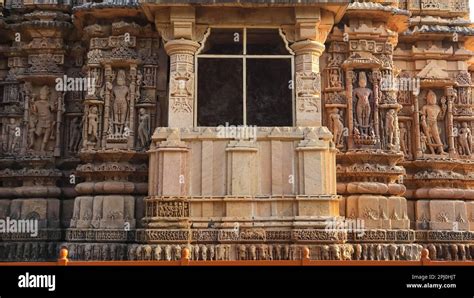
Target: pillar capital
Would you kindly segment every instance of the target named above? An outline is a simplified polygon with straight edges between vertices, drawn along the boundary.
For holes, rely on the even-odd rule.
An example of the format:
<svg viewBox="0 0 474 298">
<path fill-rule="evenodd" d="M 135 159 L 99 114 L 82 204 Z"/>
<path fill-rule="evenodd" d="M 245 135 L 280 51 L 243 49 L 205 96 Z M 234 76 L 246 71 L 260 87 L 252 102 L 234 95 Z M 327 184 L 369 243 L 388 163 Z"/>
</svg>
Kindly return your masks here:
<svg viewBox="0 0 474 298">
<path fill-rule="evenodd" d="M 299 41 L 292 44 L 291 47 L 297 56 L 300 55 L 310 54 L 313 55 L 321 56 L 325 49 L 325 48 L 324 44 L 318 41 L 308 40 L 302 40 L 304 41 Z"/>
<path fill-rule="evenodd" d="M 167 42 L 166 43 L 164 47 L 166 51 L 169 56 L 181 54 L 190 55 L 194 55 L 198 49 L 199 49 L 200 45 L 198 42 L 182 38 L 180 39 L 171 40 Z"/>
</svg>

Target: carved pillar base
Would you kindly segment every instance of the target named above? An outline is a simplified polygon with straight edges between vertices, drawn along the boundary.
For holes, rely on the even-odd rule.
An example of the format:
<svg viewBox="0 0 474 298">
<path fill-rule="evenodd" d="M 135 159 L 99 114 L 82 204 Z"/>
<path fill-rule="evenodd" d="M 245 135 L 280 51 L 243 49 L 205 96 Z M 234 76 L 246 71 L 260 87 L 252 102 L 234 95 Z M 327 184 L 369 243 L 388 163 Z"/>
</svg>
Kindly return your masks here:
<svg viewBox="0 0 474 298">
<path fill-rule="evenodd" d="M 401 230 L 410 228 L 409 213 L 407 205 L 407 201 L 403 196 L 407 188 L 399 182 L 399 177 L 405 173 L 403 167 L 393 165 L 401 158 L 400 154 L 394 154 L 384 153 L 378 154 L 367 151 L 340 153 L 338 156 L 338 176 L 341 177 L 337 187 L 338 193 L 345 196 L 344 216 L 348 219 L 353 220 L 362 220 L 366 229 L 390 229 Z M 369 164 L 368 160 L 376 161 L 377 165 Z"/>
<path fill-rule="evenodd" d="M 320 127 L 315 130 L 309 132 L 306 136 L 304 140 L 299 143 L 297 148 L 299 163 L 299 193 L 302 195 L 311 195 L 336 194 L 336 184 L 334 183 L 335 171 L 336 173 L 335 156 L 336 151 L 332 139 L 332 135 L 326 127 Z"/>
<path fill-rule="evenodd" d="M 79 181 L 75 188 L 77 195 L 74 200 L 72 216 L 68 227 L 65 236 L 69 250 L 73 249 L 76 256 L 81 255 L 83 260 L 96 260 L 107 259 L 111 253 L 111 244 L 104 243 L 128 242 L 135 238 L 135 229 L 141 227 L 141 222 L 135 219 L 143 217 L 143 199 L 149 185 L 145 182 L 146 170 L 142 163 L 147 156 L 143 153 L 138 153 L 131 151 L 109 150 L 99 150 L 97 151 L 81 151 L 82 164 L 78 166 L 76 171 Z"/>
<path fill-rule="evenodd" d="M 172 129 L 165 140 L 156 145 L 152 146 L 149 152 L 150 158 L 150 162 L 153 166 L 149 166 L 149 196 L 145 200 L 145 217 L 143 221 L 146 227 L 153 228 L 189 228 L 188 220 L 189 212 L 188 191 L 191 177 L 189 176 L 188 159 L 188 148 L 185 142 L 181 141 L 180 131 L 177 129 Z"/>
<path fill-rule="evenodd" d="M 60 202 L 61 190 L 56 184 L 62 174 L 57 170 L 50 168 L 48 160 L 29 160 L 28 166 L 32 168 L 24 168 L 19 170 L 6 168 L 0 171 L 0 180 L 3 184 L 0 188 L 0 219 L 2 223 L 0 251 L 0 260 L 17 261 L 51 261 L 57 259 L 57 241 L 61 240 L 60 220 L 61 200 Z"/>
</svg>

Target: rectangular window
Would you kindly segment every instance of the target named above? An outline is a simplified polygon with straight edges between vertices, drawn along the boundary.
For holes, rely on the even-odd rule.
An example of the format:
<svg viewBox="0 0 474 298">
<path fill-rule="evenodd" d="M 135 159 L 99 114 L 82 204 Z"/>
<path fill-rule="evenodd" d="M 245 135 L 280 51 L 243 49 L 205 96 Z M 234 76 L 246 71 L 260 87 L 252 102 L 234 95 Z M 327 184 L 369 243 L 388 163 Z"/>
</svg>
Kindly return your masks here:
<svg viewBox="0 0 474 298">
<path fill-rule="evenodd" d="M 198 51 L 196 60 L 197 76 L 197 112 L 196 125 L 201 126 L 236 125 L 279 126 L 292 126 L 294 105 L 293 72 L 294 54 L 289 48 L 282 32 L 278 29 L 261 29 L 255 28 L 225 29 L 213 28 L 204 41 L 202 48 Z"/>
</svg>

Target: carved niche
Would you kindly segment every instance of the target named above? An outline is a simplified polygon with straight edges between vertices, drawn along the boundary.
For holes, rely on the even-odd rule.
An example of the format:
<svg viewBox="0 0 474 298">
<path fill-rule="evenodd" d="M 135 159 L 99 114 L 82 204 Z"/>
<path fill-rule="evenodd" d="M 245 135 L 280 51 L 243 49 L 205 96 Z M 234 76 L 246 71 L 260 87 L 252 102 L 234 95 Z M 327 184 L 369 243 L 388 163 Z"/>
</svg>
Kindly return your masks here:
<svg viewBox="0 0 474 298">
<path fill-rule="evenodd" d="M 438 95 L 432 90 L 427 90 L 424 99 L 424 103 L 419 105 L 421 106 L 420 113 L 420 141 L 422 153 L 436 155 L 441 154 L 445 154 L 446 141 L 446 128 L 441 124 L 445 124 L 448 105 L 446 96 L 441 96 L 441 98 L 438 102 Z"/>
<path fill-rule="evenodd" d="M 60 135 L 60 125 L 62 121 L 62 115 L 64 111 L 64 93 L 60 92 L 55 92 L 50 86 L 45 85 L 37 88 L 37 90 L 29 100 L 28 105 L 29 111 L 28 116 L 27 145 L 28 151 L 34 154 L 42 154 L 42 155 L 54 152 L 55 156 L 59 154 L 58 150 L 60 143 L 59 137 Z"/>
<path fill-rule="evenodd" d="M 125 70 L 119 69 L 114 77 L 116 77 L 114 83 L 108 83 L 107 88 L 111 95 L 110 111 L 109 118 L 109 129 L 107 132 L 108 139 L 116 139 L 118 140 L 127 138 L 130 132 L 130 102 L 132 99 L 129 84 L 127 81 Z"/>
<path fill-rule="evenodd" d="M 353 71 L 353 92 L 352 96 L 353 112 L 353 127 L 354 143 L 358 145 L 373 145 L 377 143 L 377 138 L 375 128 L 376 122 L 375 124 L 376 102 L 375 98 L 376 94 L 372 87 L 372 82 L 369 81 L 369 76 L 371 76 L 372 72 L 361 70 L 357 72 Z"/>
</svg>

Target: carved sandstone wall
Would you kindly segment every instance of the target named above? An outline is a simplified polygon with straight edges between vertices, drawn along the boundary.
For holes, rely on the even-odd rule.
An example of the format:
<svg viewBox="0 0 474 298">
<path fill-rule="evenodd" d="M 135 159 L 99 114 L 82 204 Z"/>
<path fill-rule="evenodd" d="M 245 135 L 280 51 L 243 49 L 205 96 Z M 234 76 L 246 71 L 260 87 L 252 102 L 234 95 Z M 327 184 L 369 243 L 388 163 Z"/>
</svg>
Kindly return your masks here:
<svg viewBox="0 0 474 298">
<path fill-rule="evenodd" d="M 181 1 L 72 1 L 8 0 L 0 6 L 0 219 L 38 219 L 39 235 L 1 233 L 0 260 L 43 260 L 56 258 L 58 247 L 67 245 L 72 259 L 95 260 L 177 260 L 183 247 L 190 246 L 193 259 L 299 259 L 302 245 L 309 246 L 314 259 L 416 259 L 423 244 L 435 259 L 469 259 L 474 256 L 474 197 L 472 61 L 474 32 L 469 23 L 467 0 L 438 1 L 434 0 L 382 1 L 329 4 L 318 1 L 241 1 L 233 3 Z M 220 136 L 216 127 L 196 127 L 199 56 L 216 27 L 241 28 L 249 26 L 275 29 L 292 61 L 293 127 L 258 127 L 255 139 Z M 329 221 L 364 222 L 364 232 L 327 229 Z M 395 87 L 387 81 L 408 84 Z M 68 86 L 68 78 L 77 79 Z"/>
</svg>

